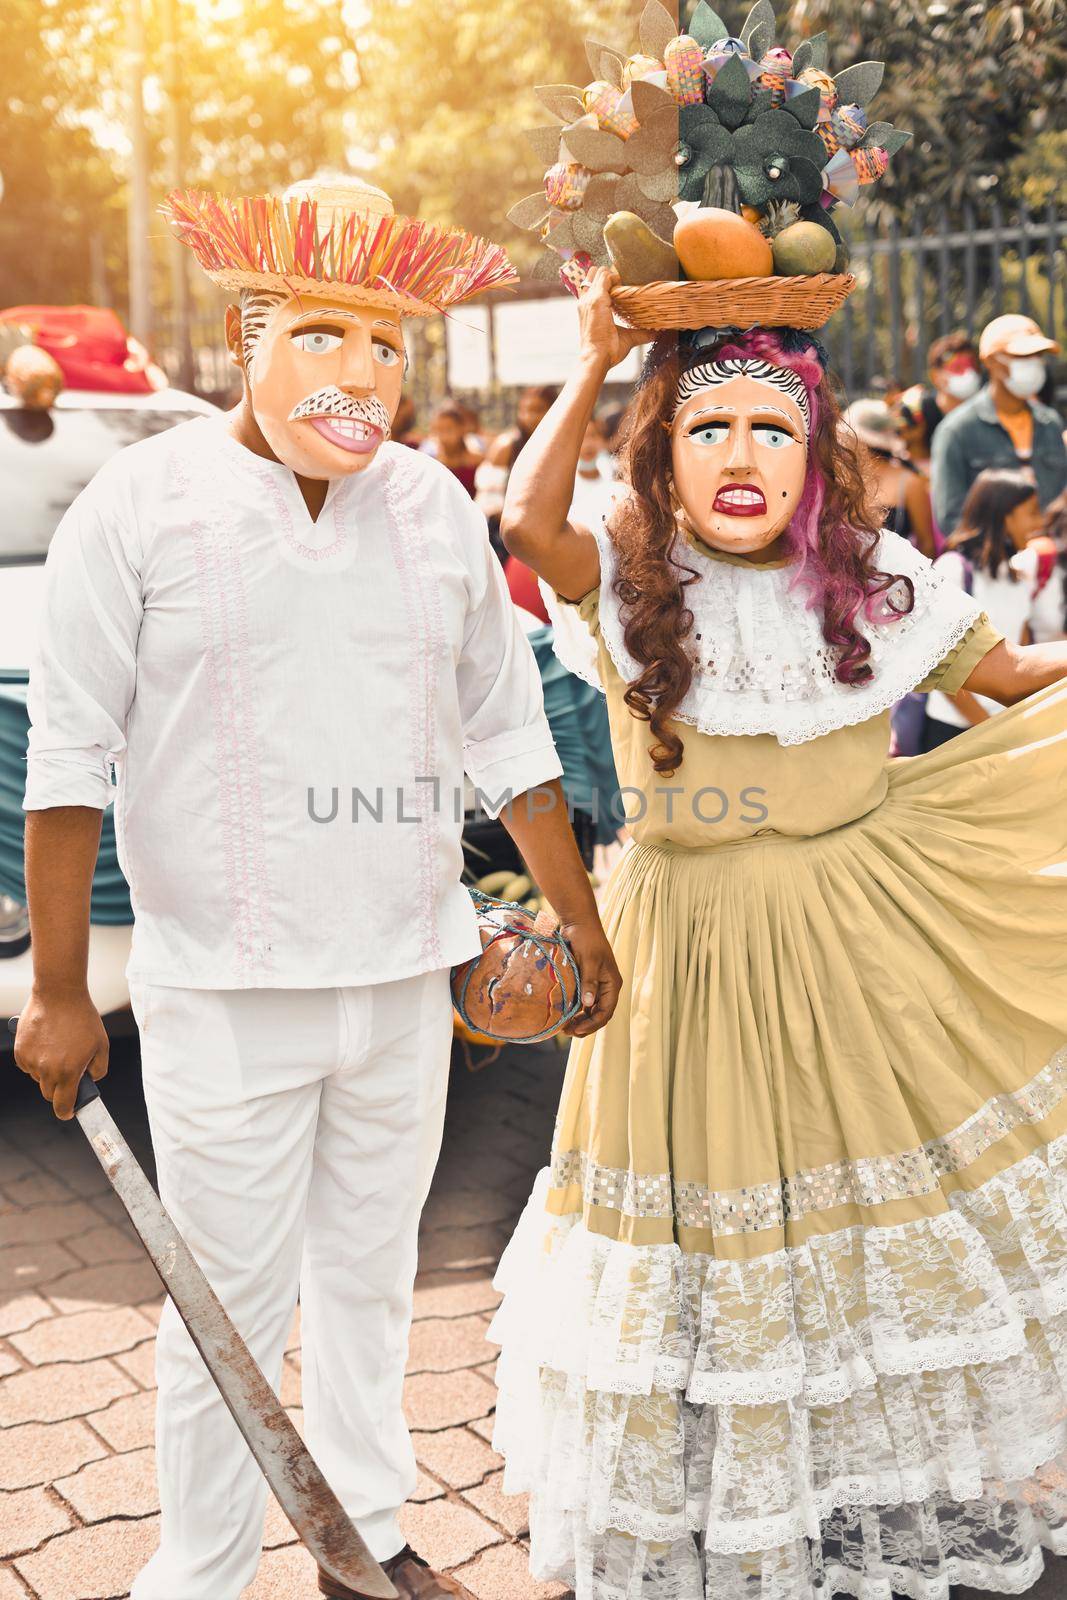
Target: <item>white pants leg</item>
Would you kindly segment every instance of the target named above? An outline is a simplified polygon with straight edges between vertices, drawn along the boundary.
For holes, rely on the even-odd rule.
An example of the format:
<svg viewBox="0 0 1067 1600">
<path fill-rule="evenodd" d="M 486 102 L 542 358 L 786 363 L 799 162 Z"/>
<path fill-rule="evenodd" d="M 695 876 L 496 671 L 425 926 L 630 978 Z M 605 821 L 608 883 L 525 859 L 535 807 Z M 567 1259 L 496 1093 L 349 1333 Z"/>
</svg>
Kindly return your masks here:
<svg viewBox="0 0 1067 1600">
<path fill-rule="evenodd" d="M 133 997 L 141 1026 L 144 1082 L 163 1200 L 269 1380 L 277 1386 L 304 1259 L 309 1316 L 303 1339 L 309 1445 L 380 1560 L 401 1546 L 395 1515 L 414 1482 L 414 1464 L 400 1405 L 418 1218 L 439 1148 L 451 1033 L 447 972 L 439 972 L 390 984 L 343 990 L 194 991 L 146 985 Z M 236 1600 L 256 1574 L 266 1499 L 266 1485 L 169 1301 L 158 1340 L 157 1462 L 163 1515 L 160 1548 L 133 1585 L 132 1600 Z"/>
</svg>

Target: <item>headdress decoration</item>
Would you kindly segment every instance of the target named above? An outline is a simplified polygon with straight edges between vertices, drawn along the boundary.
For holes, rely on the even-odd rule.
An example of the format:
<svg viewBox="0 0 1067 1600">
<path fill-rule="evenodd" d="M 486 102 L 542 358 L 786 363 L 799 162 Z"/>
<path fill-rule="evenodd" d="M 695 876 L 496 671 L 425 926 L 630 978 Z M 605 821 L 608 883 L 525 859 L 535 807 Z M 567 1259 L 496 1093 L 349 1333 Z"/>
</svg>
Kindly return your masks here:
<svg viewBox="0 0 1067 1600">
<path fill-rule="evenodd" d="M 175 190 L 160 209 L 210 278 L 226 290 L 328 293 L 342 303 L 387 307 L 407 316 L 428 316 L 488 289 L 513 286 L 520 281 L 503 248 L 459 229 L 395 215 L 391 199 L 382 190 L 355 178 L 312 179 L 281 196 L 227 197 L 205 190 Z"/>
<path fill-rule="evenodd" d="M 697 5 L 685 34 L 661 0 L 648 0 L 640 18 L 640 54 L 629 55 L 593 41 L 586 46 L 595 81 L 586 86 L 547 85 L 535 91 L 557 125 L 528 130 L 527 137 L 548 166 L 544 190 L 519 202 L 508 215 L 516 225 L 536 232 L 564 264 L 563 277 L 572 285 L 591 264 L 614 265 L 623 281 L 615 307 L 640 327 L 819 326 L 852 287 L 844 244 L 830 214 L 837 204 L 853 204 L 862 187 L 878 179 L 910 135 L 884 122 L 870 121 L 866 110 L 884 76 L 882 62 L 860 62 L 830 76 L 826 34 L 808 38 L 791 51 L 775 43 L 775 16 L 770 0 L 757 0 L 737 37 L 705 0 Z M 553 277 L 559 266 L 549 258 L 537 267 L 538 276 Z"/>
</svg>

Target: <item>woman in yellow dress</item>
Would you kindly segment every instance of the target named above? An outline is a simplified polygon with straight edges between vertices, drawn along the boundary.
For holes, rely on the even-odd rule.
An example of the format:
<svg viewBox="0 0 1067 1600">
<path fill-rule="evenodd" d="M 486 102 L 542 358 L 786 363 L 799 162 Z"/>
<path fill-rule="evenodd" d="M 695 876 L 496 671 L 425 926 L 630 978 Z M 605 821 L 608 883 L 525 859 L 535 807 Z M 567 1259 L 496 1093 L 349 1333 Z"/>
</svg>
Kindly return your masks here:
<svg viewBox="0 0 1067 1600">
<path fill-rule="evenodd" d="M 502 524 L 507 544 L 552 590 L 560 658 L 605 690 L 632 839 L 608 887 L 604 919 L 625 983 L 610 1025 L 572 1046 L 551 1160 L 500 1266 L 498 1447 L 507 1459 L 506 1489 L 530 1492 L 533 1571 L 571 1584 L 580 1600 L 948 1599 L 950 1583 L 1020 1595 L 1041 1576 L 1045 1551 L 1067 1553 L 1067 645 L 1013 646 L 907 542 L 872 526 L 819 348 L 808 335 L 695 333 L 657 339 L 626 423 L 624 500 L 601 530 L 572 527 L 566 518 L 580 442 L 607 372 L 641 336 L 616 326 L 610 306 L 614 274 L 596 268 L 580 292 L 581 364 L 514 466 Z M 908 689 L 965 687 L 1011 707 L 929 755 L 889 762 L 889 708 Z"/>
</svg>

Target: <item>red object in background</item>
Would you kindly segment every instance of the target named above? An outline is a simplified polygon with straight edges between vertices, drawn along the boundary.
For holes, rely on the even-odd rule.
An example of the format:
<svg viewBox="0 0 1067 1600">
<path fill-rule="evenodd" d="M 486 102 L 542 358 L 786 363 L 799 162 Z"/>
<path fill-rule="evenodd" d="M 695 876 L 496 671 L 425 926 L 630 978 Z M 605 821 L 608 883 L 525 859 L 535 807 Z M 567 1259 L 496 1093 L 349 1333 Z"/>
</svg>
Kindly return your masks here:
<svg viewBox="0 0 1067 1600">
<path fill-rule="evenodd" d="M 513 555 L 509 555 L 504 566 L 504 573 L 510 595 L 514 604 L 531 613 L 547 624 L 550 620 L 539 589 L 536 576 L 532 570 Z"/>
<path fill-rule="evenodd" d="M 0 311 L 0 322 L 31 328 L 36 345 L 52 356 L 62 371 L 66 388 L 137 394 L 151 393 L 161 385 L 150 376 L 147 352 L 130 340 L 118 316 L 110 310 L 88 306 L 21 306 Z"/>
</svg>

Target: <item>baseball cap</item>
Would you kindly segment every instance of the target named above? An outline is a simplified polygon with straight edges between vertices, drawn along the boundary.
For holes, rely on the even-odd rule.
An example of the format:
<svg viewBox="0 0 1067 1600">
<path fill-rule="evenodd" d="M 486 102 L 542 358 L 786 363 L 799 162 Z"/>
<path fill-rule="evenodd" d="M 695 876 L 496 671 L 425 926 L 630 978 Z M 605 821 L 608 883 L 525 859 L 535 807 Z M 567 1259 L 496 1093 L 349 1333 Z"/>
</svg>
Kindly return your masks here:
<svg viewBox="0 0 1067 1600">
<path fill-rule="evenodd" d="M 1024 357 L 1048 352 L 1059 353 L 1059 345 L 1044 334 L 1037 323 L 1032 318 L 1019 314 L 1006 314 L 992 320 L 983 330 L 980 337 L 978 351 L 981 361 L 994 354 Z"/>
</svg>

